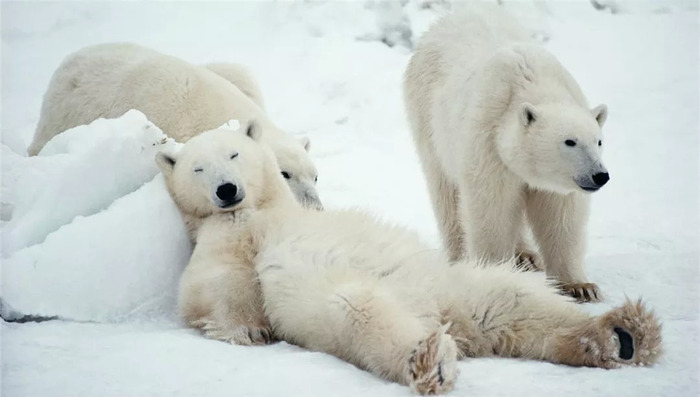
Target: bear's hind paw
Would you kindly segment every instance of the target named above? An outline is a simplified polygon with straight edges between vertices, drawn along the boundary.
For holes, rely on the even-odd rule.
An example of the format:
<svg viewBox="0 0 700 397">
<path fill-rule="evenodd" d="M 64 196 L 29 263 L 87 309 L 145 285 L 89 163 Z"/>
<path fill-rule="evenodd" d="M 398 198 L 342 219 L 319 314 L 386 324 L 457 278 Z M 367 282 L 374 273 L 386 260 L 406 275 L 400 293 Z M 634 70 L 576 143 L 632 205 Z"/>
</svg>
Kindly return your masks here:
<svg viewBox="0 0 700 397">
<path fill-rule="evenodd" d="M 604 344 L 601 359 L 610 363 L 612 368 L 622 365 L 634 365 L 643 366 L 652 364 L 657 361 L 662 352 L 661 343 L 661 326 L 659 321 L 653 313 L 646 308 L 640 299 L 636 302 L 628 301 L 622 306 L 612 310 L 602 316 L 599 320 L 607 335 L 607 343 Z"/>
</svg>

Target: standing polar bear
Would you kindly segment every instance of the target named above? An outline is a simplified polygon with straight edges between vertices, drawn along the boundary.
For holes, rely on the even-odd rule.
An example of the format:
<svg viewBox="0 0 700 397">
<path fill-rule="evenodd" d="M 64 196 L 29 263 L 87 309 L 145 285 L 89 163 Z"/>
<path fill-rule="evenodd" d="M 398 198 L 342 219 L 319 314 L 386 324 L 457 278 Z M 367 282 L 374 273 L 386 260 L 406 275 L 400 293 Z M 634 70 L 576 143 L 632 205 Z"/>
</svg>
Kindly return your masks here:
<svg viewBox="0 0 700 397">
<path fill-rule="evenodd" d="M 602 127 L 608 114 L 605 104 L 590 109 L 576 81 L 552 55 L 531 41 L 525 29 L 499 7 L 483 6 L 443 18 L 424 35 L 405 72 L 404 91 L 407 111 L 444 245 L 454 261 L 462 256 L 494 262 L 515 256 L 540 264 L 526 246 L 525 239 L 528 223 L 533 233 L 548 276 L 559 282 L 564 291 L 582 301 L 598 300 L 600 296 L 596 285 L 588 282 L 583 265 L 590 192 L 596 191 L 608 181 L 609 175 L 602 163 Z"/>
<path fill-rule="evenodd" d="M 260 89 L 250 73 L 243 67 L 233 64 L 211 64 L 204 67 L 189 64 L 177 58 L 164 55 L 150 49 L 133 44 L 112 43 L 87 47 L 68 56 L 54 73 L 43 99 L 41 115 L 33 141 L 28 150 L 29 155 L 36 155 L 52 137 L 70 128 L 89 123 L 98 118 L 116 118 L 133 108 L 141 111 L 167 135 L 182 143 L 204 131 L 216 128 L 234 118 L 244 123 L 255 119 L 265 131 L 265 142 L 274 151 L 282 172 L 299 201 L 310 207 L 322 208 L 316 191 L 317 171 L 308 154 L 310 146 L 308 136 L 298 139 L 276 127 L 264 113 Z"/>
<path fill-rule="evenodd" d="M 629 302 L 601 316 L 589 316 L 534 274 L 516 272 L 511 265 L 483 267 L 469 262 L 450 263 L 441 252 L 427 248 L 414 232 L 378 221 L 371 215 L 357 211 L 312 211 L 300 207 L 277 171 L 274 157 L 260 142 L 262 132 L 251 124 L 243 132 L 220 129 L 192 138 L 179 153 L 158 153 L 156 160 L 164 175 L 168 190 L 186 221 L 198 225 L 197 245 L 180 282 L 179 307 L 185 322 L 211 338 L 244 345 L 269 343 L 275 337 L 309 349 L 329 353 L 385 378 L 408 386 L 423 395 L 450 391 L 459 372 L 455 362 L 462 357 L 504 356 L 536 359 L 577 366 L 614 367 L 655 362 L 660 353 L 660 326 L 654 315 L 638 303 Z"/>
</svg>

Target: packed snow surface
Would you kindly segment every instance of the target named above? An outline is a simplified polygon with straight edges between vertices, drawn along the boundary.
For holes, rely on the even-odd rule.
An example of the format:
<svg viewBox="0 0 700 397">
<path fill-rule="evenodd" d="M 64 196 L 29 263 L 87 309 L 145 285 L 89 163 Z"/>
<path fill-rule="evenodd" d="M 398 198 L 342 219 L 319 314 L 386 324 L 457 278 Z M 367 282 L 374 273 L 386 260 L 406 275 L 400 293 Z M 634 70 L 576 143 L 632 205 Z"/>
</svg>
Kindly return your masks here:
<svg viewBox="0 0 700 397">
<path fill-rule="evenodd" d="M 181 326 L 175 310 L 177 281 L 191 250 L 183 224 L 152 159 L 157 151 L 177 147 L 138 111 L 73 129 L 52 140 L 37 158 L 25 155 L 39 116 L 42 95 L 55 68 L 69 52 L 100 42 L 133 41 L 198 64 L 220 60 L 247 64 L 259 79 L 271 119 L 287 131 L 311 136 L 312 154 L 320 173 L 318 189 L 326 208 L 363 207 L 417 231 L 437 249 L 439 240 L 423 178 L 406 123 L 401 94 L 401 78 L 416 39 L 450 4 L 442 0 L 384 4 L 379 2 L 95 3 L 2 3 L 2 311 L 6 320 L 28 315 L 59 318 L 39 323 L 2 322 L 2 396 L 407 396 L 410 389 L 380 379 L 331 356 L 282 343 L 264 347 L 241 347 L 208 340 Z M 595 9 L 589 2 L 523 2 L 505 5 L 523 20 L 579 81 L 592 105 L 607 103 L 611 113 L 604 130 L 606 151 L 604 157 L 612 179 L 594 198 L 589 226 L 588 274 L 605 292 L 606 302 L 582 307 L 598 314 L 630 297 L 643 296 L 664 322 L 665 355 L 656 366 L 605 371 L 510 359 L 469 359 L 460 363 L 461 375 L 452 395 L 505 396 L 577 395 L 610 396 L 698 396 L 699 366 L 699 140 L 698 11 L 696 2 L 644 2 L 599 0 Z"/>
</svg>

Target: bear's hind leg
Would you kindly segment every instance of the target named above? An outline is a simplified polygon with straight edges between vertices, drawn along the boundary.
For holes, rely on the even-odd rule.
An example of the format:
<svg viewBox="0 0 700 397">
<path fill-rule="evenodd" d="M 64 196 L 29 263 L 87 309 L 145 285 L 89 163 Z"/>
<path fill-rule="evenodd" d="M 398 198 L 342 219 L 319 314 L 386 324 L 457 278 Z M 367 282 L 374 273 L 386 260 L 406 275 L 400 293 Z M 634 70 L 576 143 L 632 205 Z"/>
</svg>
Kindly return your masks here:
<svg viewBox="0 0 700 397">
<path fill-rule="evenodd" d="M 458 374 L 457 363 L 458 353 L 455 343 L 446 332 L 447 327 L 443 326 L 431 333 L 416 315 L 402 305 L 391 294 L 377 286 L 358 283 L 349 283 L 337 288 L 333 300 L 338 309 L 338 333 L 345 336 L 351 355 L 363 365 L 375 373 L 408 385 L 416 392 L 422 394 L 440 394 L 451 390 Z"/>
<path fill-rule="evenodd" d="M 452 338 L 445 333 L 446 327 L 439 327 L 437 320 L 421 317 L 405 306 L 391 291 L 384 288 L 373 279 L 354 278 L 345 274 L 337 285 L 334 276 L 323 275 L 306 280 L 311 282 L 307 288 L 300 289 L 280 288 L 278 284 L 268 289 L 274 282 L 271 272 L 262 272 L 263 289 L 268 298 L 267 310 L 277 336 L 285 340 L 289 340 L 303 347 L 332 354 L 386 379 L 410 386 L 415 391 L 422 394 L 435 394 L 444 393 L 452 389 L 458 373 L 457 365 L 458 351 Z M 293 276 L 287 275 L 279 279 L 284 283 Z"/>
<path fill-rule="evenodd" d="M 446 313 L 446 320 L 454 322 L 449 332 L 465 355 L 474 357 L 495 355 L 543 360 L 575 366 L 595 366 L 609 368 L 625 365 L 653 363 L 660 353 L 660 326 L 658 320 L 639 303 L 634 304 L 630 302 L 599 317 L 593 317 L 583 312 L 571 301 L 557 293 L 555 288 L 544 285 L 538 278 L 526 273 L 517 273 L 501 268 L 476 269 L 466 272 L 467 289 L 458 277 L 452 277 L 454 286 L 462 286 L 462 292 L 453 287 L 449 290 L 453 295 Z"/>
</svg>

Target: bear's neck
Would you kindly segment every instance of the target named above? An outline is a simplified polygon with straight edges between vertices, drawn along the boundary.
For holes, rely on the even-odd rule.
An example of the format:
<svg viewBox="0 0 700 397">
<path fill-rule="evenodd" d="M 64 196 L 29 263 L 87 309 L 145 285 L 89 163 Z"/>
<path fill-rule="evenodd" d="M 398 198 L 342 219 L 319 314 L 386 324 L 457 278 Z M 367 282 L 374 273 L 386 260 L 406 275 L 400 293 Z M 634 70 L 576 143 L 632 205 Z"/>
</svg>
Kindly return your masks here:
<svg viewBox="0 0 700 397">
<path fill-rule="evenodd" d="M 283 208 L 287 208 L 291 209 L 302 208 L 294 196 L 289 186 L 276 169 L 274 173 L 270 175 L 268 182 L 265 187 L 266 192 L 261 197 L 255 208 L 261 210 Z"/>
<path fill-rule="evenodd" d="M 263 190 L 256 201 L 255 206 L 255 210 L 262 210 L 284 208 L 291 210 L 301 208 L 301 206 L 296 199 L 289 186 L 282 176 L 275 158 L 271 153 L 268 153 L 269 161 L 265 162 L 264 167 L 265 182 L 263 185 Z"/>
<path fill-rule="evenodd" d="M 194 245 L 196 241 L 197 234 L 201 226 L 209 217 L 201 217 L 190 214 L 182 213 L 182 215 L 188 234 L 191 243 Z"/>
</svg>

